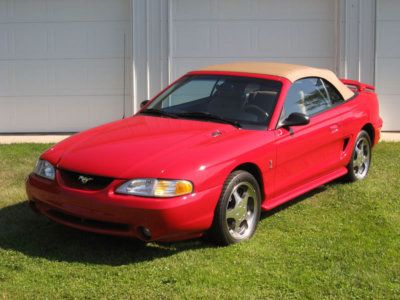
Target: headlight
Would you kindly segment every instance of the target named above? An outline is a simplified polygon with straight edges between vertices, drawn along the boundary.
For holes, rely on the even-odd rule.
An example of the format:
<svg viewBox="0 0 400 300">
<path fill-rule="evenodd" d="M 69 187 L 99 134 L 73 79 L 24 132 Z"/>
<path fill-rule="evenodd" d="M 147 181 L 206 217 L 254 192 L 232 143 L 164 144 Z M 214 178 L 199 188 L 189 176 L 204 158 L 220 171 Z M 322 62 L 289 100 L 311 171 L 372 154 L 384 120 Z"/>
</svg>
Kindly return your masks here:
<svg viewBox="0 0 400 300">
<path fill-rule="evenodd" d="M 172 180 L 150 179 L 134 179 L 124 183 L 116 189 L 116 193 L 132 195 L 151 197 L 172 197 L 179 196 L 192 193 L 193 189 L 193 186 L 191 182 L 184 180 Z"/>
<path fill-rule="evenodd" d="M 39 159 L 36 164 L 34 171 L 35 174 L 42 177 L 52 180 L 56 179 L 55 178 L 55 169 L 52 164 L 45 160 Z"/>
</svg>

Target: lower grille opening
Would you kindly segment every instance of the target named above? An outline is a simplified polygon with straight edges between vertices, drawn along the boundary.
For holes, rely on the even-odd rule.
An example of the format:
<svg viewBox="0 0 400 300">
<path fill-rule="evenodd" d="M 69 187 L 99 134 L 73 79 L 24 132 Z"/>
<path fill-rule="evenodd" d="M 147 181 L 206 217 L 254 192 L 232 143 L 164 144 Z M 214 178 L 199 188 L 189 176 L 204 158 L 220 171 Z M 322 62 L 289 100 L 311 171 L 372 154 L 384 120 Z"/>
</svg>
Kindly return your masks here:
<svg viewBox="0 0 400 300">
<path fill-rule="evenodd" d="M 109 222 L 100 221 L 91 219 L 82 218 L 74 216 L 52 209 L 47 211 L 48 215 L 65 222 L 81 226 L 95 229 L 125 232 L 129 231 L 130 229 L 129 225 L 125 224 Z"/>
</svg>

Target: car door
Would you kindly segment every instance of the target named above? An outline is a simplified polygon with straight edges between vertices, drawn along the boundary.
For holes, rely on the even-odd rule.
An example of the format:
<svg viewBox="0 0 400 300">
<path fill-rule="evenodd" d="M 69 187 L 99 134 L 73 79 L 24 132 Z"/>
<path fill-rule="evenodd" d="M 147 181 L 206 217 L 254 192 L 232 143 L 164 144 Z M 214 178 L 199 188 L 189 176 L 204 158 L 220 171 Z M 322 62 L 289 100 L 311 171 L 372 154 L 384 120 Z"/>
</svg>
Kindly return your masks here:
<svg viewBox="0 0 400 300">
<path fill-rule="evenodd" d="M 288 192 L 332 171 L 338 167 L 342 143 L 341 119 L 340 115 L 332 111 L 332 103 L 322 79 L 318 78 L 304 78 L 293 83 L 286 97 L 280 119 L 280 123 L 289 115 L 294 112 L 304 113 L 310 117 L 310 123 L 302 126 L 293 126 L 289 128 L 278 127 L 275 132 L 276 136 L 276 142 L 277 156 L 275 170 L 275 196 Z"/>
</svg>

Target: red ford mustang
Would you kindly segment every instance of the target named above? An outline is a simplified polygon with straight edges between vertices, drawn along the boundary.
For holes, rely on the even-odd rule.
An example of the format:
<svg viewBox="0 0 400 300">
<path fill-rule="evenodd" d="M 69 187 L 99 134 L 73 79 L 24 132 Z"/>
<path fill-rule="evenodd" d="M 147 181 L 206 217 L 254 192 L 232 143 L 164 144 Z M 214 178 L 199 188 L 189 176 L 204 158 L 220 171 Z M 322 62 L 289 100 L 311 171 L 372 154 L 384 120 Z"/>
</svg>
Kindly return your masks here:
<svg viewBox="0 0 400 300">
<path fill-rule="evenodd" d="M 379 140 L 382 121 L 379 115 L 378 101 L 373 87 L 356 81 L 339 80 L 331 71 L 295 65 L 255 62 L 218 65 L 190 72 L 172 84 L 150 101 L 145 101 L 141 110 L 134 116 L 79 133 L 52 147 L 41 156 L 33 172 L 27 179 L 27 192 L 32 208 L 54 221 L 83 230 L 107 234 L 135 237 L 145 241 L 171 241 L 208 235 L 217 243 L 226 245 L 248 239 L 255 233 L 261 210 L 269 210 L 314 188 L 344 175 L 350 181 L 365 179 L 371 163 L 371 149 Z"/>
</svg>

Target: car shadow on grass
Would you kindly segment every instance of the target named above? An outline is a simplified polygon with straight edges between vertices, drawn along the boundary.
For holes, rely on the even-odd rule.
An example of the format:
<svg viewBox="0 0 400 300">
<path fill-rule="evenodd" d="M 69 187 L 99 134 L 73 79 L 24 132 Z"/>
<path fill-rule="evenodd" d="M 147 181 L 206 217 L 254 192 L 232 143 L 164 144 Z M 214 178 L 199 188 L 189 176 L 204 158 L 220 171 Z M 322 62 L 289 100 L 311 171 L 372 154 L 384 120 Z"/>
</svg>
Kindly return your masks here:
<svg viewBox="0 0 400 300">
<path fill-rule="evenodd" d="M 89 233 L 62 226 L 32 212 L 27 201 L 25 201 L 0 209 L 0 249 L 17 251 L 31 257 L 41 258 L 53 261 L 86 263 L 95 264 L 117 266 L 147 261 L 170 256 L 188 250 L 198 250 L 216 247 L 204 239 L 200 239 L 171 243 L 153 243 L 145 244 L 139 241 L 132 239 Z M 289 208 L 315 195 L 325 191 L 329 185 L 343 184 L 340 179 L 317 188 L 286 203 L 270 211 L 262 213 L 261 221 L 281 211 Z"/>
<path fill-rule="evenodd" d="M 182 242 L 170 243 L 153 243 L 145 244 L 134 239 L 124 238 L 88 233 L 63 226 L 55 223 L 42 216 L 37 215 L 30 210 L 28 203 L 26 201 L 0 209 L 0 249 L 17 251 L 31 257 L 42 258 L 53 261 L 73 262 L 117 266 L 147 261 L 170 256 L 186 250 L 192 250 L 213 247 L 212 245 L 200 239 Z"/>
</svg>

